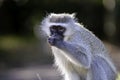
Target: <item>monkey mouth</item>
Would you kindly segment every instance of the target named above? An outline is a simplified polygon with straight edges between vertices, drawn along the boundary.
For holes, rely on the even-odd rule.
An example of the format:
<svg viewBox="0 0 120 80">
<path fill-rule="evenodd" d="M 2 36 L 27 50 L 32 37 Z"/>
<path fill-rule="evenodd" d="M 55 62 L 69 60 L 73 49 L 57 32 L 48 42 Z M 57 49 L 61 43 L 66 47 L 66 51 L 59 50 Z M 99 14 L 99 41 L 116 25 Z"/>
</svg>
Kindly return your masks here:
<svg viewBox="0 0 120 80">
<path fill-rule="evenodd" d="M 49 38 L 53 38 L 57 40 L 63 40 L 64 36 L 60 34 L 56 33 L 52 34 Z"/>
<path fill-rule="evenodd" d="M 58 43 L 56 42 L 63 41 L 63 37 L 59 35 L 55 35 L 57 36 L 53 35 L 48 38 L 48 43 L 51 45 L 56 45 Z"/>
</svg>

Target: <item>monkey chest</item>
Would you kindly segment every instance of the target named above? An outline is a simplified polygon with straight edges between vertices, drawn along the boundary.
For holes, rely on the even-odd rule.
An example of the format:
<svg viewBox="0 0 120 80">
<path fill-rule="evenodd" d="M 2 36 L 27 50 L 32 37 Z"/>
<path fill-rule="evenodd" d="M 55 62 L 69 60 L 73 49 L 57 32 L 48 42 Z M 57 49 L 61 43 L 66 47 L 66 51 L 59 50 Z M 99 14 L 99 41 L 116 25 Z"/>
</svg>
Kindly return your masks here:
<svg viewBox="0 0 120 80">
<path fill-rule="evenodd" d="M 62 51 L 61 51 L 54 47 L 52 47 L 52 51 L 55 59 L 55 63 L 58 67 L 59 68 L 65 71 L 66 70 L 72 70 L 72 66 L 70 65 L 72 65 L 65 55 L 63 54 L 66 54 Z"/>
<path fill-rule="evenodd" d="M 74 64 L 69 61 L 67 56 L 63 55 L 66 54 L 64 52 L 59 50 L 56 48 L 52 48 L 53 53 L 55 58 L 55 63 L 58 67 L 60 71 L 61 69 L 61 71 L 64 75 L 66 72 L 73 72 L 73 71 L 79 74 L 85 76 L 87 74 L 87 70 L 86 70 L 80 66 Z M 81 74 L 81 73 L 82 73 L 83 74 Z"/>
</svg>

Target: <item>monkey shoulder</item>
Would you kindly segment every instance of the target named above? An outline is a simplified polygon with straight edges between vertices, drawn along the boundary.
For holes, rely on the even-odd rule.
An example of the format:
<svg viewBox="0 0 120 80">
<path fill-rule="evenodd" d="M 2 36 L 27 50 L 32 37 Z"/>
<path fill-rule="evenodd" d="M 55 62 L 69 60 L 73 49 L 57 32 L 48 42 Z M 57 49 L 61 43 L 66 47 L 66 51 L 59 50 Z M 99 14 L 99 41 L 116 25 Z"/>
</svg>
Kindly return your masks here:
<svg viewBox="0 0 120 80">
<path fill-rule="evenodd" d="M 105 46 L 101 40 L 97 37 L 90 31 L 89 32 L 86 28 L 85 30 L 80 31 L 82 32 L 78 31 L 77 34 L 76 32 L 74 38 L 71 39 L 71 42 L 74 41 L 78 44 L 82 46 L 88 50 L 92 51 L 90 52 L 94 54 L 99 53 L 97 54 L 102 53 L 106 53 L 107 51 L 106 47 Z"/>
</svg>

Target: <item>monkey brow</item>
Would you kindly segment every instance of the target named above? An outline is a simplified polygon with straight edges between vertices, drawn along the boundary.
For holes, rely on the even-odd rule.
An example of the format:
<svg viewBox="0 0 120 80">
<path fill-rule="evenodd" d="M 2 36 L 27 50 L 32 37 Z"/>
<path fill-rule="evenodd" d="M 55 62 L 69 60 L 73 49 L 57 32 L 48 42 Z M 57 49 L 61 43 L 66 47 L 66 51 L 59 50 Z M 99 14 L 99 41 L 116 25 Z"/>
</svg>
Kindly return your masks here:
<svg viewBox="0 0 120 80">
<path fill-rule="evenodd" d="M 71 18 L 67 16 L 61 17 L 54 16 L 50 18 L 49 21 L 55 23 L 66 23 L 71 21 L 69 20 L 73 20 Z"/>
</svg>

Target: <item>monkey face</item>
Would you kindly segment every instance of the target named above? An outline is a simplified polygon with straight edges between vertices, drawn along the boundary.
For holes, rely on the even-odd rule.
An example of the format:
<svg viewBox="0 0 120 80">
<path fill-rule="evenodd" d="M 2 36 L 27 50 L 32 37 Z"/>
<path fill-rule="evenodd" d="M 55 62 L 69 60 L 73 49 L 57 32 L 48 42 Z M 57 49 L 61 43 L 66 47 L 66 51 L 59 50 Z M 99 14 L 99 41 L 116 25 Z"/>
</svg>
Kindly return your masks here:
<svg viewBox="0 0 120 80">
<path fill-rule="evenodd" d="M 50 37 L 48 38 L 48 42 L 53 45 L 54 43 L 55 45 L 56 41 L 62 41 L 64 38 L 64 34 L 66 30 L 66 28 L 61 26 L 51 26 L 50 29 Z"/>
<path fill-rule="evenodd" d="M 63 39 L 64 35 L 63 35 L 66 29 L 64 27 L 60 26 L 53 26 L 51 27 L 50 28 L 50 32 L 51 34 L 49 35 L 54 36 L 56 37 L 59 36 L 59 38 Z"/>
<path fill-rule="evenodd" d="M 64 41 L 69 41 L 71 36 L 75 33 L 78 29 L 76 25 L 76 23 L 77 23 L 73 14 L 63 14 L 65 13 L 61 14 L 56 14 L 52 13 L 45 18 L 44 19 L 41 23 L 41 30 L 44 31 L 47 38 L 52 38 L 52 40 L 56 39 Z"/>
</svg>

